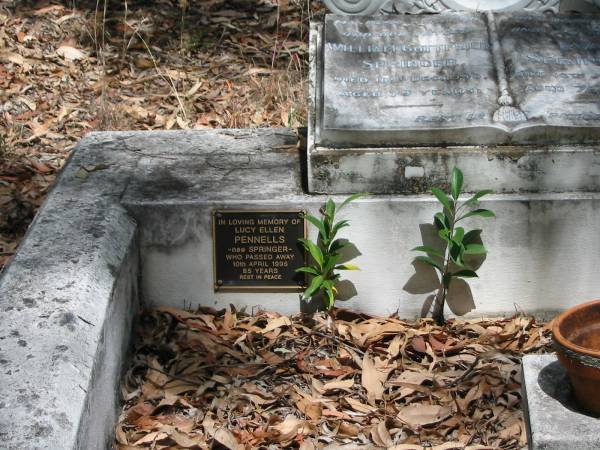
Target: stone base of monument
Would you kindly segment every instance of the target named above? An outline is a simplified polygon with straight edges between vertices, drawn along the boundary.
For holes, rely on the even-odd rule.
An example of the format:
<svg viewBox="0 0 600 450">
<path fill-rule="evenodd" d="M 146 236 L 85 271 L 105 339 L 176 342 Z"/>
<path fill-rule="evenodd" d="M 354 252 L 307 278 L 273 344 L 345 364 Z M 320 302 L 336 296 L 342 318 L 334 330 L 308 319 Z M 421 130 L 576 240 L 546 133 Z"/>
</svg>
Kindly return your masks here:
<svg viewBox="0 0 600 450">
<path fill-rule="evenodd" d="M 431 186 L 445 186 L 453 168 L 460 167 L 465 176 L 465 188 L 470 191 L 493 189 L 496 193 L 591 192 L 600 192 L 600 147 L 589 145 L 572 145 L 568 146 L 524 147 L 452 147 L 368 148 L 338 149 L 312 146 L 309 156 L 311 178 L 309 188 L 312 193 L 350 193 L 359 191 L 375 193 L 421 194 L 429 192 Z"/>
<path fill-rule="evenodd" d="M 311 23 L 308 157 L 309 191 L 315 193 L 348 193 L 362 190 L 375 193 L 417 194 L 427 192 L 430 186 L 443 184 L 455 165 L 463 170 L 470 191 L 489 188 L 506 193 L 600 191 L 600 109 L 598 105 L 596 50 L 587 38 L 599 24 L 597 16 L 489 13 L 449 13 L 429 15 L 346 16 L 327 15 L 323 23 Z"/>
<path fill-rule="evenodd" d="M 217 211 L 295 210 L 316 214 L 327 196 L 307 194 L 305 172 L 295 133 L 290 129 L 188 132 L 116 132 L 90 134 L 80 144 L 60 176 L 15 257 L 0 277 L 0 432 L 3 449 L 104 449 L 112 437 L 123 360 L 129 346 L 133 316 L 140 307 L 163 305 L 194 308 L 200 305 L 221 308 L 231 303 L 250 312 L 259 308 L 289 313 L 300 311 L 299 291 L 267 286 L 263 291 L 221 289 L 214 274 L 215 246 L 213 214 Z M 543 194 L 501 194 L 491 196 L 483 205 L 495 211 L 498 218 L 484 222 L 474 220 L 464 226 L 484 228 L 484 240 L 490 251 L 477 279 L 459 285 L 450 306 L 454 312 L 481 316 L 522 311 L 544 317 L 598 294 L 600 282 L 592 268 L 600 266 L 600 242 L 597 238 L 597 225 L 600 221 L 600 193 L 547 193 Z M 415 254 L 409 250 L 432 238 L 432 217 L 440 208 L 432 195 L 374 195 L 351 203 L 342 213 L 352 223 L 341 234 L 356 244 L 355 261 L 363 270 L 346 274 L 358 294 L 339 305 L 375 314 L 396 314 L 410 319 L 419 315 L 427 295 L 436 288 L 437 279 L 427 266 L 412 264 Z M 244 267 L 256 273 L 271 273 L 258 263 Z"/>
<path fill-rule="evenodd" d="M 600 448 L 600 419 L 582 413 L 575 402 L 567 374 L 554 355 L 525 355 L 522 362 L 523 376 L 523 404 L 527 420 L 529 448 L 533 450 L 587 450 Z"/>
</svg>

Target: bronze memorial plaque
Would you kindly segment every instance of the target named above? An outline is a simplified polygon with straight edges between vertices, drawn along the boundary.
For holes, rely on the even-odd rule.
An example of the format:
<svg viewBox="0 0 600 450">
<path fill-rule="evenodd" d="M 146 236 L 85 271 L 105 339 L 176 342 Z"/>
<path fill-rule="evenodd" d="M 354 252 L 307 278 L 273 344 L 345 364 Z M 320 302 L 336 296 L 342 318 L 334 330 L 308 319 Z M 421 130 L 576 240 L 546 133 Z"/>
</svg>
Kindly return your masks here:
<svg viewBox="0 0 600 450">
<path fill-rule="evenodd" d="M 214 285 L 215 290 L 265 290 L 298 291 L 305 285 L 305 277 L 303 273 L 297 273 L 296 269 L 305 265 L 306 255 L 303 249 L 297 242 L 298 238 L 305 238 L 306 228 L 302 210 L 288 211 L 238 210 L 214 210 L 213 215 L 213 237 Z"/>
</svg>

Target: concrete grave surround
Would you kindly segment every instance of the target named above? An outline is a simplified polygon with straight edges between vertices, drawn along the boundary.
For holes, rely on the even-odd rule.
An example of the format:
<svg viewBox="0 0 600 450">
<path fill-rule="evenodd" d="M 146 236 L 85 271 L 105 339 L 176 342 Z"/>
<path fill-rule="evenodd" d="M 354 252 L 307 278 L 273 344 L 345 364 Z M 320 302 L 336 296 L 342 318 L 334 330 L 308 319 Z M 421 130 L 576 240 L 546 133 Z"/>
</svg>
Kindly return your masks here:
<svg viewBox="0 0 600 450">
<path fill-rule="evenodd" d="M 300 208 L 316 214 L 326 196 L 306 194 L 302 158 L 295 133 L 290 129 L 177 132 L 94 132 L 81 141 L 39 213 L 17 254 L 0 277 L 0 430 L 2 449 L 105 449 L 112 437 L 118 402 L 118 387 L 135 313 L 142 306 L 168 305 L 178 307 L 210 306 L 220 308 L 232 303 L 251 312 L 261 308 L 293 313 L 301 308 L 297 293 L 217 293 L 213 292 L 211 221 L 212 209 Z M 477 279 L 456 287 L 450 306 L 454 311 L 478 316 L 521 311 L 544 316 L 598 295 L 600 280 L 593 268 L 600 266 L 600 242 L 597 238 L 597 225 L 600 221 L 600 194 L 589 192 L 493 195 L 482 204 L 497 212 L 497 220 L 473 220 L 464 226 L 484 226 L 484 240 L 490 251 Z M 375 314 L 398 313 L 400 317 L 415 318 L 436 280 L 426 266 L 412 265 L 414 247 L 431 238 L 431 217 L 440 208 L 431 195 L 378 196 L 362 199 L 348 206 L 343 215 L 352 222 L 342 235 L 355 242 L 360 254 L 355 261 L 363 270 L 347 274 L 359 294 L 341 305 Z M 439 177 L 448 177 L 446 165 L 440 165 Z M 581 175 L 575 167 L 570 177 Z"/>
<path fill-rule="evenodd" d="M 471 189 L 490 187 L 506 192 L 543 192 L 552 189 L 550 185 L 534 185 L 527 181 L 560 178 L 574 165 L 588 167 L 587 176 L 571 185 L 573 191 L 599 191 L 597 142 L 600 141 L 600 109 L 599 104 L 600 16 L 489 13 L 448 13 L 429 16 L 376 16 L 366 17 L 327 15 L 324 24 L 312 24 L 310 45 L 309 126 L 308 146 L 309 190 L 313 192 L 346 193 L 362 190 L 378 193 L 420 193 L 424 187 L 441 182 L 435 172 L 441 160 L 465 168 L 473 165 L 474 173 L 498 172 L 501 186 L 472 184 Z M 405 176 L 406 167 L 419 167 L 424 175 L 417 179 Z M 526 174 L 528 169 L 545 172 L 543 176 Z"/>
<path fill-rule="evenodd" d="M 527 419 L 529 450 L 588 450 L 600 448 L 600 420 L 582 413 L 575 404 L 567 374 L 554 355 L 525 355 L 522 360 L 523 380 L 523 405 Z"/>
</svg>

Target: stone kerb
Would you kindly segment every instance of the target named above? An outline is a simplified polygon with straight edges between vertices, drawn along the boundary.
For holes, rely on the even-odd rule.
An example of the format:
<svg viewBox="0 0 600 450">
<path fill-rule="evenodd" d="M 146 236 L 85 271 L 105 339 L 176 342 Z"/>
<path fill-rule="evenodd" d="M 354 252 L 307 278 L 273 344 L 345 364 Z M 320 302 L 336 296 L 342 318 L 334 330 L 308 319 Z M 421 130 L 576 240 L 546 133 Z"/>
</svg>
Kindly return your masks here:
<svg viewBox="0 0 600 450">
<path fill-rule="evenodd" d="M 600 423 L 598 419 L 581 412 L 575 403 L 566 371 L 560 364 L 555 355 L 525 355 L 522 360 L 523 382 L 522 388 L 523 396 L 523 404 L 528 430 L 528 440 L 530 450 L 588 450 L 600 448 Z"/>
<path fill-rule="evenodd" d="M 118 201 L 138 156 L 120 150 L 119 142 L 94 133 L 79 144 L 87 149 L 75 152 L 40 211 L 15 257 L 0 278 L 0 447 L 8 449 L 104 449 L 113 425 L 117 397 L 114 382 L 120 376 L 122 355 L 127 347 L 131 320 L 137 299 L 135 224 Z M 86 178 L 76 176 L 83 166 L 109 169 L 90 172 Z M 93 428 L 89 428 L 87 418 L 95 417 Z"/>
<path fill-rule="evenodd" d="M 78 145 L 33 223 L 13 260 L 0 277 L 0 446 L 9 450 L 44 449 L 106 449 L 112 440 L 118 404 L 118 389 L 125 354 L 129 345 L 133 317 L 141 300 L 138 293 L 139 257 L 136 222 L 121 204 L 121 200 L 142 158 L 170 159 L 177 152 L 190 154 L 196 149 L 207 157 L 207 169 L 214 162 L 215 178 L 222 178 L 237 157 L 239 165 L 248 161 L 248 155 L 236 152 L 236 144 L 249 138 L 258 150 L 296 142 L 294 133 L 284 130 L 282 139 L 276 130 L 248 131 L 225 130 L 212 132 L 114 132 L 88 134 Z M 160 195 L 161 186 L 151 182 L 146 191 L 150 199 L 150 190 Z M 216 191 L 227 192 L 222 186 L 209 179 Z M 172 189 L 178 185 L 166 182 Z M 223 152 L 232 154 L 228 160 Z M 179 186 L 180 192 L 188 186 Z"/>
</svg>

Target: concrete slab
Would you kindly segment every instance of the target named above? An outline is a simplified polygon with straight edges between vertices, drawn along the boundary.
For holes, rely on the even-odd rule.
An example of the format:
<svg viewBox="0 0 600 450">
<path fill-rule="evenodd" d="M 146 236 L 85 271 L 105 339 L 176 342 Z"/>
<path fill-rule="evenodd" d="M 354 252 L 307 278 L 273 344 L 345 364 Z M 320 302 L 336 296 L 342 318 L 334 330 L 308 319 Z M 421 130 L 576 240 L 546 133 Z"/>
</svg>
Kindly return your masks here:
<svg viewBox="0 0 600 450">
<path fill-rule="evenodd" d="M 600 448 L 600 419 L 589 416 L 579 411 L 575 403 L 571 391 L 571 387 L 566 372 L 558 361 L 555 355 L 525 355 L 522 360 L 523 378 L 523 404 L 526 409 L 525 417 L 529 417 L 528 424 L 528 437 L 530 450 L 588 450 Z"/>
<path fill-rule="evenodd" d="M 311 178 L 309 183 L 311 193 L 349 193 L 359 191 L 378 193 L 420 194 L 426 193 L 434 186 L 445 186 L 454 167 L 460 167 L 465 177 L 465 189 L 472 192 L 489 188 L 498 193 L 591 192 L 600 192 L 600 146 L 584 145 L 577 146 L 465 147 L 416 147 L 368 149 L 362 148 L 335 149 L 313 146 L 309 156 Z"/>
<path fill-rule="evenodd" d="M 194 151 L 206 155 L 207 169 L 214 165 L 215 179 L 204 179 L 226 193 L 227 176 L 237 157 L 240 163 L 249 156 L 235 152 L 236 145 L 246 139 L 254 140 L 257 149 L 268 149 L 272 158 L 278 152 L 285 152 L 296 145 L 295 135 L 289 130 L 278 131 L 262 130 L 257 132 L 223 131 L 201 133 L 92 133 L 82 140 L 59 177 L 13 260 L 0 276 L 0 448 L 9 450 L 52 449 L 103 450 L 111 446 L 119 401 L 119 384 L 130 339 L 133 319 L 141 301 L 138 291 L 140 263 L 136 221 L 120 203 L 142 158 L 169 161 L 172 153 L 187 154 L 189 166 L 187 176 L 194 179 Z M 147 199 L 166 191 L 165 186 L 183 188 L 176 181 L 169 184 L 169 172 L 145 188 Z M 152 141 L 154 152 L 145 153 L 145 145 Z M 274 175 L 277 170 L 274 160 L 267 172 Z M 231 150 L 228 160 L 218 152 Z M 300 180 L 298 164 L 294 172 Z M 292 172 L 288 166 L 286 176 Z"/>
</svg>

